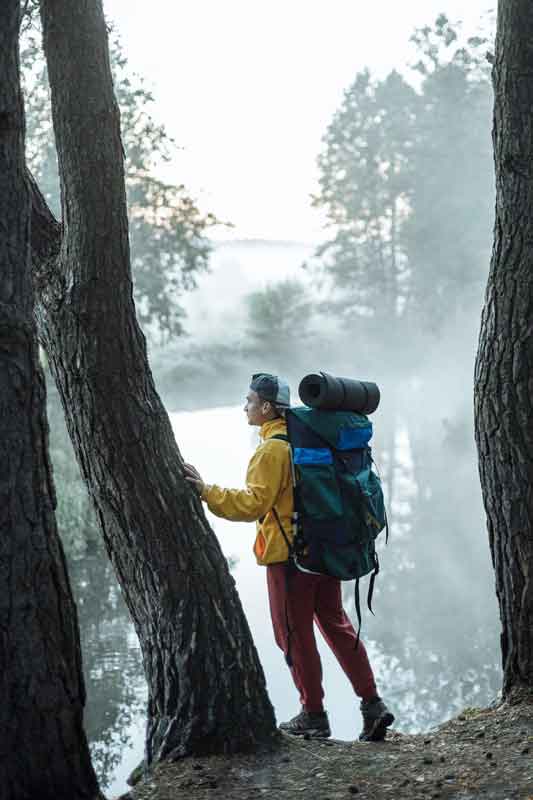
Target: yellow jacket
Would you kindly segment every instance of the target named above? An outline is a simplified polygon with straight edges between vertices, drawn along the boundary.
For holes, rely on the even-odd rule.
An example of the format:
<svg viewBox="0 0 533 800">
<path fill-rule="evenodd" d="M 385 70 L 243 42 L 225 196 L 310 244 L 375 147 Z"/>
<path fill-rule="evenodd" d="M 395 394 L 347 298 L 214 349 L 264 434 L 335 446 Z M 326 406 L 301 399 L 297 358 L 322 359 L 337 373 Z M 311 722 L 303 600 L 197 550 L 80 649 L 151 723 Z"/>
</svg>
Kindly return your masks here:
<svg viewBox="0 0 533 800">
<path fill-rule="evenodd" d="M 257 521 L 257 533 L 253 549 L 258 563 L 264 565 L 287 561 L 288 557 L 288 549 L 272 510 L 275 506 L 288 539 L 292 541 L 293 533 L 292 528 L 293 496 L 289 444 L 281 440 L 271 439 L 273 435 L 288 435 L 285 421 L 279 418 L 263 424 L 260 430 L 261 442 L 249 463 L 246 478 L 246 488 L 241 490 L 222 488 L 216 485 L 205 485 L 201 497 L 214 515 L 233 521 Z"/>
</svg>

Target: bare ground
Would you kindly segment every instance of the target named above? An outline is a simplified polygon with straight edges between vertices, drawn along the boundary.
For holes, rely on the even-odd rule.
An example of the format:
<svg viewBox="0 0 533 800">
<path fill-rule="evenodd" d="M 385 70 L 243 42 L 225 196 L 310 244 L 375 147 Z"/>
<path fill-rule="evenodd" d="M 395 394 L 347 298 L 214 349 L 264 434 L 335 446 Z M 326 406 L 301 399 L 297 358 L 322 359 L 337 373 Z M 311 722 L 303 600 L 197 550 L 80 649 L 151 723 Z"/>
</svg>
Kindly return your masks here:
<svg viewBox="0 0 533 800">
<path fill-rule="evenodd" d="M 191 758 L 160 765 L 122 798 L 135 800 L 252 800 L 265 796 L 279 800 L 346 800 L 352 796 L 362 800 L 418 800 L 430 798 L 505 800 L 533 800 L 533 698 L 528 697 L 517 705 L 503 704 L 493 709 L 467 709 L 460 715 L 425 735 L 406 735 L 391 730 L 385 742 L 377 744 L 353 742 L 306 740 L 283 735 L 276 746 L 266 752 L 231 757 Z"/>
</svg>

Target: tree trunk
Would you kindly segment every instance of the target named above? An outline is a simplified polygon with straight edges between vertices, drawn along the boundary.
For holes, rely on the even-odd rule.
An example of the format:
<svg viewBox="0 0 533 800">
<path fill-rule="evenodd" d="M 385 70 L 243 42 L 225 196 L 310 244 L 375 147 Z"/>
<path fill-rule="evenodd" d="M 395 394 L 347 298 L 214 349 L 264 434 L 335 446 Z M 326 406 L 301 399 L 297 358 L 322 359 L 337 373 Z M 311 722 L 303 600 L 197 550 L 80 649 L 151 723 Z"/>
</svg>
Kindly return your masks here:
<svg viewBox="0 0 533 800">
<path fill-rule="evenodd" d="M 0 800 L 79 800 L 100 797 L 82 724 L 85 698 L 76 612 L 54 516 L 55 501 L 48 452 L 44 383 L 38 360 L 37 338 L 33 315 L 30 249 L 30 198 L 25 178 L 24 147 L 24 123 L 19 74 L 18 37 L 20 18 L 20 0 L 5 0 L 0 5 L 0 213 L 2 230 L 0 238 L 0 517 L 1 532 L 0 555 L 0 676 L 1 683 L 0 712 Z"/>
<path fill-rule="evenodd" d="M 166 413 L 155 390 L 147 359 L 144 338 L 136 321 L 132 291 L 119 113 L 113 92 L 102 0 L 41 0 L 43 37 L 52 95 L 52 109 L 61 180 L 64 234 L 57 259 L 59 231 L 47 217 L 44 201 L 34 192 L 37 226 L 33 252 L 39 261 L 37 283 L 41 287 L 40 332 L 65 410 L 69 432 L 101 524 L 104 540 L 139 636 L 149 690 L 147 738 L 147 763 L 166 757 L 242 750 L 271 738 L 275 729 L 274 713 L 266 692 L 264 676 L 234 584 L 216 539 L 206 521 L 198 497 L 184 480 L 182 462 Z"/>
<path fill-rule="evenodd" d="M 495 93 L 494 140 L 497 197 L 494 247 L 482 319 L 475 382 L 476 437 L 481 480 L 502 625 L 501 646 L 504 672 L 503 693 L 505 698 L 522 695 L 524 690 L 533 690 L 533 403 L 532 399 L 533 337 L 533 115 L 533 51 L 531 45 L 533 26 L 533 6 L 529 0 L 507 0 L 499 3 L 496 49 L 493 77 Z"/>
</svg>

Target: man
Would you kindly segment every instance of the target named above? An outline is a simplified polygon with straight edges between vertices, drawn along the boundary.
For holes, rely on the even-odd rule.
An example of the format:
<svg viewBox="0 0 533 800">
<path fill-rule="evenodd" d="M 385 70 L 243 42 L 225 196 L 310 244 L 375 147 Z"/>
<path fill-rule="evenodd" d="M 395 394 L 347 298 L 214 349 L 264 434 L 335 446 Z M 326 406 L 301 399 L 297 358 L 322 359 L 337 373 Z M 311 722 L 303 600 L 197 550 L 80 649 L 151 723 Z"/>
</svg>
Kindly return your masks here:
<svg viewBox="0 0 533 800">
<path fill-rule="evenodd" d="M 293 499 L 289 442 L 274 437 L 287 437 L 284 413 L 290 405 L 289 385 L 277 376 L 261 373 L 253 376 L 244 409 L 250 425 L 260 427 L 261 442 L 248 465 L 245 489 L 237 490 L 206 484 L 192 465 L 185 464 L 186 477 L 198 490 L 211 512 L 220 517 L 235 521 L 257 521 L 257 532 L 253 549 L 258 563 L 266 567 L 270 609 L 276 643 L 286 655 L 294 682 L 300 694 L 302 710 L 297 716 L 279 727 L 289 734 L 325 738 L 331 735 L 327 713 L 323 706 L 322 669 L 314 634 L 313 621 L 317 625 L 361 700 L 361 710 L 364 726 L 359 737 L 360 741 L 379 741 L 385 738 L 387 728 L 395 719 L 377 693 L 376 684 L 364 645 L 357 638 L 352 625 L 342 606 L 341 587 L 338 579 L 299 569 L 288 571 L 288 543 L 293 539 L 292 522 Z"/>
</svg>

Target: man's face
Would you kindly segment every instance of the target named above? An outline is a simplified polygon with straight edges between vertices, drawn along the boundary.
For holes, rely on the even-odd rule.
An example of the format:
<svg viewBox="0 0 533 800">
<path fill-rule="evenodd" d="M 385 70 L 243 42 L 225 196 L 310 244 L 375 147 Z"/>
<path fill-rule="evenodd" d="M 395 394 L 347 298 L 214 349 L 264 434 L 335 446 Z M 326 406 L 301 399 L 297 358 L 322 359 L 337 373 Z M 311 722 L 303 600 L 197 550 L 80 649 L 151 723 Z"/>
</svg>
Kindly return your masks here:
<svg viewBox="0 0 533 800">
<path fill-rule="evenodd" d="M 250 389 L 247 395 L 244 410 L 247 416 L 249 425 L 256 426 L 260 426 L 269 419 L 271 408 L 271 404 L 267 401 L 262 400 L 256 392 Z"/>
</svg>

